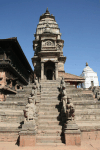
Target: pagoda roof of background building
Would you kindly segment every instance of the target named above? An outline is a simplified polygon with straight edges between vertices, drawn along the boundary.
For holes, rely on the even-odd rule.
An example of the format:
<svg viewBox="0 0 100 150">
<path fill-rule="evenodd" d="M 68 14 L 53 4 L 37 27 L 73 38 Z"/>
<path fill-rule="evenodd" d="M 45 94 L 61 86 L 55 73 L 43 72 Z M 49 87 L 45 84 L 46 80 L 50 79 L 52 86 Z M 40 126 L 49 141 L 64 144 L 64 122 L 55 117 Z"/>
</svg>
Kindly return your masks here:
<svg viewBox="0 0 100 150">
<path fill-rule="evenodd" d="M 3 48 L 1 47 L 4 42 L 6 46 L 7 43 L 11 43 L 14 49 L 11 50 L 14 50 L 14 54 L 15 52 L 18 57 L 19 57 L 20 61 L 25 65 L 23 66 L 27 66 L 26 67 L 29 71 L 33 72 L 33 71 L 24 53 L 17 39 L 17 37 L 11 37 L 13 38 L 1 39 L 0 40 L 0 47 Z"/>
</svg>

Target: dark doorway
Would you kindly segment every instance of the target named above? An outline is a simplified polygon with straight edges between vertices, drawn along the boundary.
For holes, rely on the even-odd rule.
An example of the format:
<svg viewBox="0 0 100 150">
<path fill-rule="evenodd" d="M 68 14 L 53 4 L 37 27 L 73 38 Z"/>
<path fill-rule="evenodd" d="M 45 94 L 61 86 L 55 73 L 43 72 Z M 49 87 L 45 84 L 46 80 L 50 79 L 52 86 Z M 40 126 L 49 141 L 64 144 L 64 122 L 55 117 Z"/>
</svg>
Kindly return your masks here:
<svg viewBox="0 0 100 150">
<path fill-rule="evenodd" d="M 94 86 L 94 84 L 92 80 L 91 82 L 91 86 Z"/>
<path fill-rule="evenodd" d="M 46 74 L 47 78 L 47 80 L 52 80 L 52 70 L 50 69 L 48 69 Z"/>
</svg>

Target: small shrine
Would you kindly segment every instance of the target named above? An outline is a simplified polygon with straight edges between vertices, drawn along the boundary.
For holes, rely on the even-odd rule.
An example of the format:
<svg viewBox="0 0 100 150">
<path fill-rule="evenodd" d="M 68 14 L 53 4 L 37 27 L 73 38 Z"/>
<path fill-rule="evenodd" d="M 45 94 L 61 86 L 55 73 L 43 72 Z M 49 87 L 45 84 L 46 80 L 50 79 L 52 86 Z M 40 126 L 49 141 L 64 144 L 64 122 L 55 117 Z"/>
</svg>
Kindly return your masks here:
<svg viewBox="0 0 100 150">
<path fill-rule="evenodd" d="M 85 82 L 81 84 L 81 87 L 84 88 L 88 88 L 92 86 L 99 86 L 99 83 L 97 73 L 93 71 L 93 69 L 89 67 L 87 62 L 86 61 L 86 66 L 83 70 L 81 75 L 79 76 L 82 76 L 85 80 Z"/>
</svg>

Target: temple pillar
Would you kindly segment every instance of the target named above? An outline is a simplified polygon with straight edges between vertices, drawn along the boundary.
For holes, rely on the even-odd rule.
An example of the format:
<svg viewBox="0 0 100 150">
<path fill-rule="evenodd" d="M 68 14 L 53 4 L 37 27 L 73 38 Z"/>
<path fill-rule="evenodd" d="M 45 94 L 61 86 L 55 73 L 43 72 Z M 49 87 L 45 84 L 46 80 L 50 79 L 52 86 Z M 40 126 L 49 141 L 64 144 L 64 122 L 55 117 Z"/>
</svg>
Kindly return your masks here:
<svg viewBox="0 0 100 150">
<path fill-rule="evenodd" d="M 44 62 L 41 62 L 41 80 L 45 79 L 44 78 Z"/>
<path fill-rule="evenodd" d="M 55 76 L 57 80 L 58 78 L 58 63 L 56 61 L 55 66 Z"/>
</svg>

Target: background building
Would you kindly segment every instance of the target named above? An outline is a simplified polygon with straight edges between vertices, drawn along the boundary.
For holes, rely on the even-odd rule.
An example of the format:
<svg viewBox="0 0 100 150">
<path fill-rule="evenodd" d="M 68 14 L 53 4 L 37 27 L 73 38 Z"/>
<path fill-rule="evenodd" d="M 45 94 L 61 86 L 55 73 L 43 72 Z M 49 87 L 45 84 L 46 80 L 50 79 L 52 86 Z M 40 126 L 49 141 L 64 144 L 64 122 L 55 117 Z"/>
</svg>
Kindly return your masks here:
<svg viewBox="0 0 100 150">
<path fill-rule="evenodd" d="M 98 78 L 97 73 L 93 71 L 93 69 L 88 66 L 88 63 L 86 63 L 86 66 L 83 70 L 82 74 L 80 76 L 84 77 L 85 81 L 85 82 L 81 84 L 81 87 L 85 88 L 89 88 L 91 86 L 99 86 Z"/>
<path fill-rule="evenodd" d="M 6 39 L 0 39 L 0 101 L 5 100 L 5 96 L 8 94 L 12 93 L 12 94 L 16 93 L 17 88 L 18 89 L 22 89 L 23 87 L 23 85 L 27 85 L 32 79 L 33 73 L 33 71 L 31 67 L 26 58 L 26 57 L 23 52 L 20 45 L 19 44 L 16 37 L 12 38 Z"/>
</svg>

